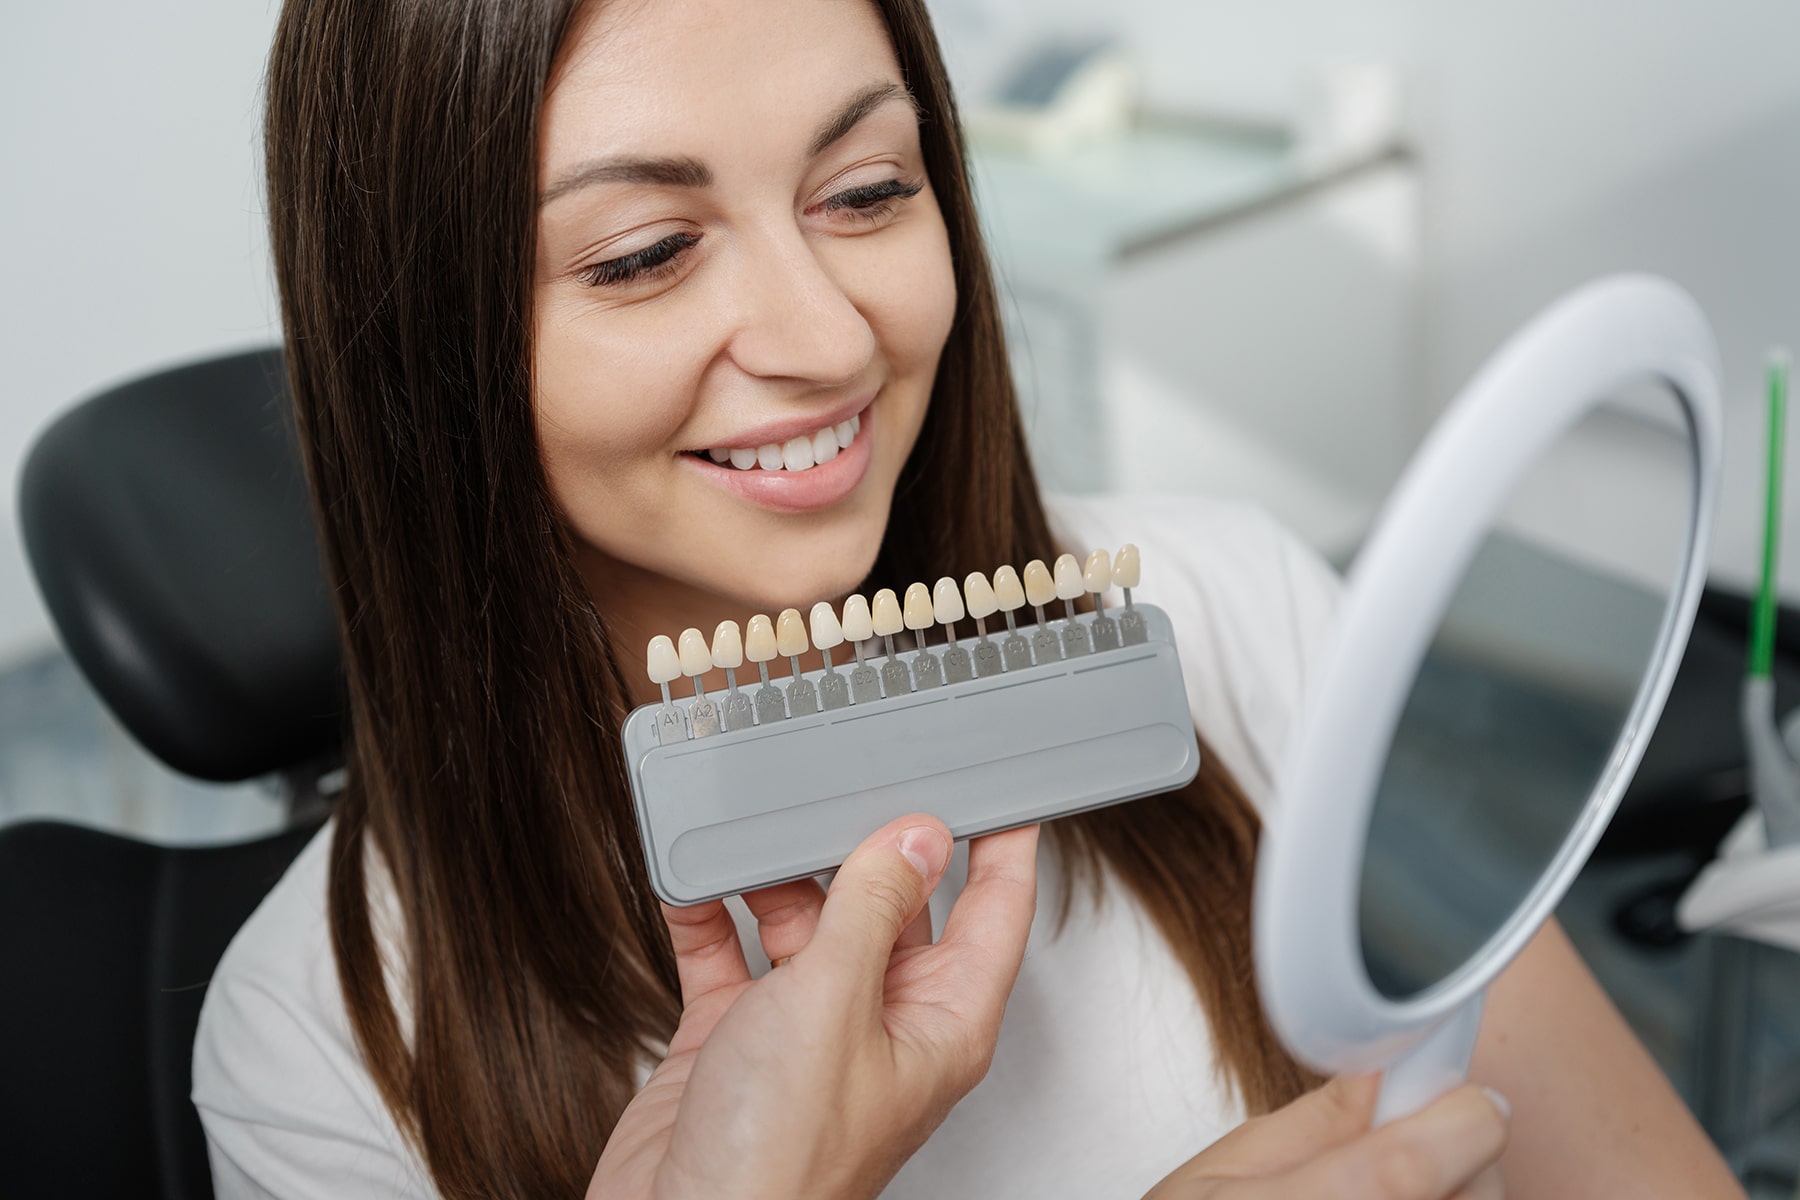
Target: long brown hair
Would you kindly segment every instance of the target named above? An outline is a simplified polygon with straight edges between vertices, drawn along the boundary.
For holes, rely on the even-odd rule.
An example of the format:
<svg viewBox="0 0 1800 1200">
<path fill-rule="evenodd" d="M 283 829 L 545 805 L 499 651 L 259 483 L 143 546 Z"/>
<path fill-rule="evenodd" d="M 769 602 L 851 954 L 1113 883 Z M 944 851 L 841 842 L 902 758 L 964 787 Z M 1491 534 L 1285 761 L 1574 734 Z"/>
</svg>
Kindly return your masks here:
<svg viewBox="0 0 1800 1200">
<path fill-rule="evenodd" d="M 641 858 L 616 733 L 630 705 L 605 622 L 574 568 L 571 542 L 539 464 L 531 404 L 530 352 L 538 110 L 580 0 L 286 0 L 271 55 L 265 132 L 272 236 L 292 386 L 342 631 L 350 698 L 349 785 L 337 808 L 329 887 L 330 930 L 351 1024 L 375 1081 L 445 1196 L 537 1196 L 582 1190 L 646 1058 L 673 1032 L 680 1010 L 673 959 Z M 991 278 L 968 185 L 952 96 L 923 0 L 876 0 L 922 117 L 923 153 L 948 229 L 960 304 L 919 441 L 901 476 L 872 587 L 1050 556 L 1054 542 L 1025 450 Z M 1210 753 L 1199 779 L 1182 791 L 1057 823 L 1051 832 L 1069 870 L 1096 889 L 1110 872 L 1153 916 L 1192 979 L 1216 1034 L 1222 1076 L 1255 1112 L 1283 1103 L 1307 1082 L 1270 1036 L 1254 992 L 1249 935 L 1250 880 L 1259 822 L 1236 782 Z M 369 900 L 369 852 L 377 847 L 399 905 L 401 969 L 389 978 Z"/>
</svg>

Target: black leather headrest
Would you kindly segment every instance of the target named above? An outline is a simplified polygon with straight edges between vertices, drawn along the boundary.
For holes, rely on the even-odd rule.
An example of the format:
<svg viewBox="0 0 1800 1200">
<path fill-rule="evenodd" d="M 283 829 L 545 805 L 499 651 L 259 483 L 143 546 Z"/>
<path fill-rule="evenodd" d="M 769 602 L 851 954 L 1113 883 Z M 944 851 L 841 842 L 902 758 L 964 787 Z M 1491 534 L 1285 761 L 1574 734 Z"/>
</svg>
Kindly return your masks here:
<svg viewBox="0 0 1800 1200">
<path fill-rule="evenodd" d="M 326 757 L 340 741 L 343 700 L 337 631 L 324 584 L 310 506 L 292 429 L 282 354 L 270 348 L 192 364 L 133 381 L 95 396 L 61 417 L 39 437 L 22 470 L 19 505 L 24 543 L 44 599 L 68 651 L 122 724 L 151 752 L 178 771 L 217 782 L 242 780 Z"/>
</svg>

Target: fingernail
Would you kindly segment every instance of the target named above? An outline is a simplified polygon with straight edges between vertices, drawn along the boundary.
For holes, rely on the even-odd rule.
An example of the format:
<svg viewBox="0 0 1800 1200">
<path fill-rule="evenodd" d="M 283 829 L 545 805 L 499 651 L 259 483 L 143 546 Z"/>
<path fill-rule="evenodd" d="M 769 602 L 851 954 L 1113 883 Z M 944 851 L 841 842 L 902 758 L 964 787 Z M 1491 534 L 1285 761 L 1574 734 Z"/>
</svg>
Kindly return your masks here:
<svg viewBox="0 0 1800 1200">
<path fill-rule="evenodd" d="M 946 864 L 949 855 L 950 841 L 938 828 L 927 826 L 907 828 L 901 835 L 898 843 L 901 854 L 927 879 L 935 878 Z"/>
<path fill-rule="evenodd" d="M 1502 1094 L 1493 1088 L 1484 1086 L 1482 1090 L 1504 1119 L 1510 1121 L 1512 1110 L 1509 1102 Z"/>
</svg>

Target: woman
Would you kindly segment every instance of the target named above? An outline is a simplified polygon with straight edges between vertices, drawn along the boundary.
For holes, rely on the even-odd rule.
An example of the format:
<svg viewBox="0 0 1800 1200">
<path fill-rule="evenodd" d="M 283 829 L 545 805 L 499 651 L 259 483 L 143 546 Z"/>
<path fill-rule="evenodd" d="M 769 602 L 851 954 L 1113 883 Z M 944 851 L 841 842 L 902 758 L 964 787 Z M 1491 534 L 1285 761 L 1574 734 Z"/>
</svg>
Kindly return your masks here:
<svg viewBox="0 0 1800 1200">
<path fill-rule="evenodd" d="M 1269 1035 L 1251 985 L 1248 910 L 1259 796 L 1331 599 L 1327 572 L 1261 518 L 1223 506 L 1043 505 L 1029 469 L 943 69 L 920 2 L 289 0 L 270 61 L 267 135 L 271 221 L 295 397 L 344 637 L 352 719 L 348 788 L 334 819 L 236 940 L 209 992 L 194 1073 L 222 1193 L 504 1195 L 770 1195 L 787 1146 L 829 1146 L 834 1122 L 856 1129 L 841 1177 L 798 1176 L 805 1195 L 972 1195 L 1227 1194 L 1259 1175 L 1264 1195 L 1318 1195 L 1321 1178 L 1364 1181 L 1367 1196 L 1494 1194 L 1503 1118 L 1470 1088 L 1408 1127 L 1367 1135 L 1367 1081 L 1339 1083 L 1283 1109 L 1312 1083 Z M 901 828 L 878 833 L 826 901 L 810 884 L 751 899 L 763 950 L 791 964 L 754 984 L 717 907 L 663 918 L 645 879 L 615 734 L 626 711 L 652 697 L 640 650 L 651 635 L 1126 539 L 1141 543 L 1183 640 L 1207 765 L 1189 788 L 1048 828 L 1042 904 L 1003 1032 L 995 1029 L 1030 920 L 1032 834 L 987 841 L 962 862 L 900 870 Z M 1716 1157 L 1554 931 L 1496 988 L 1476 1074 L 1521 1102 L 1504 1167 L 1524 1195 L 1733 1194 Z M 923 960 L 957 999 L 930 1030 L 904 1026 L 898 966 Z M 922 897 L 942 874 L 945 899 L 971 880 L 938 945 Z M 893 1092 L 892 1124 L 865 1115 L 909 1053 L 918 1086 Z M 856 1019 L 809 1024 L 823 997 L 846 997 Z M 782 1077 L 766 1050 L 814 1038 Z"/>
</svg>

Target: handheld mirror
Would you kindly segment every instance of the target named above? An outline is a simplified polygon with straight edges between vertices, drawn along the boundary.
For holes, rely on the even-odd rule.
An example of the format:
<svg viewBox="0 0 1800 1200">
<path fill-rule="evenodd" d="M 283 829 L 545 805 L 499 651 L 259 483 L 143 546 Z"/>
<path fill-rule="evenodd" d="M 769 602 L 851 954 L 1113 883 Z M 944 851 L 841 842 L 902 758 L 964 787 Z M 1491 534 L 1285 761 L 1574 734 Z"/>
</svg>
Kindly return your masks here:
<svg viewBox="0 0 1800 1200">
<path fill-rule="evenodd" d="M 1544 923 L 1587 858 L 1637 766 L 1674 676 L 1699 597 L 1720 452 L 1717 352 L 1704 315 L 1680 289 L 1650 277 L 1622 277 L 1587 286 L 1561 301 L 1504 346 L 1452 406 L 1408 467 L 1354 564 L 1331 641 L 1311 681 L 1304 717 L 1288 749 L 1260 856 L 1255 899 L 1255 945 L 1260 989 L 1275 1030 L 1299 1059 L 1328 1074 L 1385 1069 L 1377 1123 L 1414 1111 L 1465 1077 L 1487 987 Z M 1622 475 L 1661 480 L 1654 488 L 1615 483 Z"/>
</svg>

